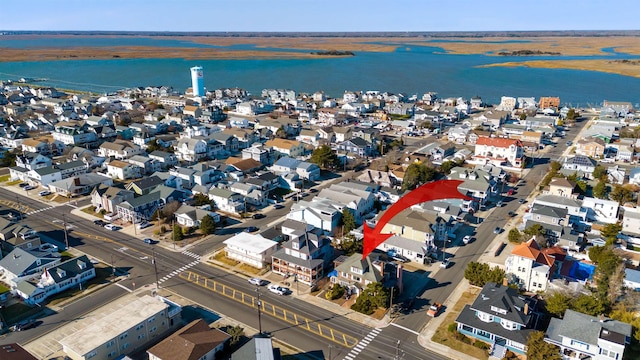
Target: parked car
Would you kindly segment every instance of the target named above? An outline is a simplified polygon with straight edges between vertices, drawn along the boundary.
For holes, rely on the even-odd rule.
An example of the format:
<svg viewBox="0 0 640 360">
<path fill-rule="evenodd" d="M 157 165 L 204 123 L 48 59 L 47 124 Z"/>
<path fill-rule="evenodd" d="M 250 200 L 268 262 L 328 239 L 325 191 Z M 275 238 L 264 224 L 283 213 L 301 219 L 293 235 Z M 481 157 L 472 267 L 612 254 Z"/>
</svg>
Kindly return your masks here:
<svg viewBox="0 0 640 360">
<path fill-rule="evenodd" d="M 503 203 L 502 201 L 498 201 L 496 204 L 496 207 L 502 207 Z"/>
<path fill-rule="evenodd" d="M 319 191 L 315 188 L 312 188 L 308 190 L 310 191 L 308 192 L 312 193 L 316 193 Z"/>
<path fill-rule="evenodd" d="M 100 219 L 98 219 L 93 221 L 94 224 L 99 226 L 103 226 L 107 225 L 107 222 L 104 221 Z"/>
<path fill-rule="evenodd" d="M 20 322 L 12 327 L 11 330 L 16 331 L 21 331 L 26 330 L 37 327 L 38 325 L 42 324 L 42 321 L 37 321 L 32 319 L 30 320 L 25 320 Z"/>
<path fill-rule="evenodd" d="M 511 211 L 508 213 L 509 217 L 513 217 L 516 216 L 516 213 L 512 211 Z"/>
<path fill-rule="evenodd" d="M 263 286 L 267 284 L 268 283 L 266 280 L 258 278 L 251 278 L 247 281 L 250 283 L 257 286 Z"/>
<path fill-rule="evenodd" d="M 51 192 L 47 190 L 43 190 L 38 193 L 38 195 L 42 197 L 47 196 L 51 194 Z"/>
<path fill-rule="evenodd" d="M 465 237 L 464 235 L 463 242 L 465 245 L 471 242 L 472 241 L 472 237 L 470 235 L 466 235 Z"/>
<path fill-rule="evenodd" d="M 37 187 L 32 185 L 28 185 L 24 187 L 24 190 L 27 191 L 32 190 L 37 188 Z"/>
<path fill-rule="evenodd" d="M 274 207 L 274 209 L 281 209 L 285 207 L 284 205 L 279 204 L 275 204 Z"/>
<path fill-rule="evenodd" d="M 394 254 L 393 256 L 392 254 L 392 259 L 399 262 L 406 263 L 410 261 L 409 259 L 402 255 L 398 254 Z"/>
<path fill-rule="evenodd" d="M 439 267 L 445 269 L 448 268 L 450 266 L 450 262 L 451 262 L 449 258 L 448 258 L 444 260 L 440 263 Z"/>
<path fill-rule="evenodd" d="M 261 213 L 255 213 L 257 214 L 253 214 L 252 217 L 254 219 L 261 219 L 266 217 L 267 216 Z"/>
<path fill-rule="evenodd" d="M 509 196 L 512 196 L 514 193 L 514 189 L 510 189 L 507 191 L 507 195 Z"/>
<path fill-rule="evenodd" d="M 250 226 L 245 229 L 245 232 L 252 233 L 250 232 L 254 232 L 260 230 L 256 227 L 254 226 Z"/>
<path fill-rule="evenodd" d="M 269 291 L 278 295 L 286 295 L 288 289 L 285 288 L 277 285 L 275 284 L 271 284 L 267 287 Z"/>
<path fill-rule="evenodd" d="M 526 200 L 522 198 L 518 200 L 519 204 L 523 204 L 527 201 Z"/>
<path fill-rule="evenodd" d="M 501 230 L 501 229 L 500 227 L 496 227 L 494 230 L 495 235 L 496 234 L 500 234 Z"/>
<path fill-rule="evenodd" d="M 572 145 L 572 141 L 567 141 L 566 144 L 566 146 L 571 146 Z"/>
<path fill-rule="evenodd" d="M 143 241 L 144 243 L 149 244 L 156 244 L 157 242 L 157 241 L 150 238 L 145 238 Z"/>
<path fill-rule="evenodd" d="M 28 183 L 24 182 L 22 183 L 21 184 L 20 182 L 19 187 L 23 188 L 29 185 Z"/>
<path fill-rule="evenodd" d="M 142 222 L 137 225 L 138 229 L 144 229 L 148 227 L 152 226 L 152 224 L 148 222 L 144 221 L 146 222 Z"/>
<path fill-rule="evenodd" d="M 111 231 L 115 231 L 119 229 L 118 226 L 117 226 L 113 224 L 107 224 L 103 226 L 105 227 L 104 228 Z"/>
</svg>

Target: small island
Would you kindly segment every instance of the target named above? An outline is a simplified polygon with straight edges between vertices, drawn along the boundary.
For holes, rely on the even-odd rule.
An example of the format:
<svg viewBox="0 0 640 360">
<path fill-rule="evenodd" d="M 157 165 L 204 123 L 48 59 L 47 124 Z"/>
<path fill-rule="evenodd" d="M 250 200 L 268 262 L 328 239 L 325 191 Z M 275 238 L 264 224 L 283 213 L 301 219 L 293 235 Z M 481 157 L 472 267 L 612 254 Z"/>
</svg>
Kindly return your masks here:
<svg viewBox="0 0 640 360">
<path fill-rule="evenodd" d="M 499 52 L 498 55 L 503 56 L 524 56 L 545 55 L 561 55 L 561 53 L 557 52 L 546 51 L 534 50 L 515 50 L 517 51 L 503 52 Z"/>
<path fill-rule="evenodd" d="M 329 51 L 325 51 L 311 52 L 311 54 L 323 56 L 356 56 L 354 55 L 356 54 L 351 51 L 327 50 Z"/>
</svg>

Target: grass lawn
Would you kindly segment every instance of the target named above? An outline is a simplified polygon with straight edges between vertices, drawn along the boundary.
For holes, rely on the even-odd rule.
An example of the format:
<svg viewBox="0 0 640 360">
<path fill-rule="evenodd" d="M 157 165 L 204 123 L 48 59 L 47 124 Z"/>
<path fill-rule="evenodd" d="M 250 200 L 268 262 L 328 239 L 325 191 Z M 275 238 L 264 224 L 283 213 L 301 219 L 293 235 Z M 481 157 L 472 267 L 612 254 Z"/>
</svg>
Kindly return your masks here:
<svg viewBox="0 0 640 360">
<path fill-rule="evenodd" d="M 259 269 L 246 264 L 242 264 L 238 266 L 239 270 L 245 273 L 248 273 L 256 275 L 263 273 L 263 269 Z"/>
<path fill-rule="evenodd" d="M 33 308 L 23 303 L 19 302 L 9 306 L 1 308 L 0 311 L 7 324 L 12 324 L 35 314 L 43 310 L 37 306 Z"/>
<path fill-rule="evenodd" d="M 6 286 L 4 284 L 0 283 L 0 294 L 3 294 L 9 291 L 11 290 Z"/>
<path fill-rule="evenodd" d="M 14 185 L 16 185 L 22 182 L 21 180 L 13 180 L 15 181 L 8 182 L 5 185 L 9 186 Z"/>
<path fill-rule="evenodd" d="M 74 256 L 70 253 L 66 251 L 62 251 L 61 253 L 60 251 L 61 258 L 62 256 L 62 261 L 65 261 L 74 258 Z"/>
<path fill-rule="evenodd" d="M 228 258 L 225 252 L 224 251 L 220 251 L 211 258 L 215 260 L 226 264 L 231 266 L 235 266 L 239 264 L 240 262 L 236 260 Z"/>
<path fill-rule="evenodd" d="M 10 176 L 11 175 L 3 175 L 5 176 L 0 176 L 0 182 L 5 182 L 9 180 Z"/>
<path fill-rule="evenodd" d="M 487 351 L 481 349 L 469 344 L 464 343 L 458 340 L 449 332 L 447 328 L 449 324 L 454 323 L 457 317 L 466 304 L 471 304 L 478 294 L 480 290 L 479 288 L 470 288 L 467 292 L 463 293 L 458 302 L 451 308 L 446 308 L 446 316 L 444 320 L 438 328 L 432 338 L 432 341 L 439 343 L 479 359 L 488 359 Z"/>
<path fill-rule="evenodd" d="M 81 211 L 93 216 L 100 218 L 103 218 L 103 215 L 100 213 L 96 213 L 95 210 L 95 206 L 89 206 L 81 209 Z"/>
</svg>

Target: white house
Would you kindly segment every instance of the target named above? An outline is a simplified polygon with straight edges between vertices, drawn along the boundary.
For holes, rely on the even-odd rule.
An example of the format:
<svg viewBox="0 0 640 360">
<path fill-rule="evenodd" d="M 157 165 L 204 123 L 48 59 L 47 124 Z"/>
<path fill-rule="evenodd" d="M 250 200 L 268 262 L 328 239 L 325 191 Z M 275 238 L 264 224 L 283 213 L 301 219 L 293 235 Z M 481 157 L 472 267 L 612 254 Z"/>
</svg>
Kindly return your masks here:
<svg viewBox="0 0 640 360">
<path fill-rule="evenodd" d="M 208 215 L 213 219 L 215 223 L 220 223 L 220 215 L 203 207 L 195 207 L 184 204 L 179 207 L 174 214 L 178 223 L 183 226 L 194 227 L 199 227 L 203 218 Z"/>
<path fill-rule="evenodd" d="M 270 240 L 265 238 L 261 235 L 242 232 L 222 242 L 226 245 L 225 250 L 227 257 L 260 269 L 271 262 L 272 255 L 276 252 L 278 245 L 276 241 Z"/>
<path fill-rule="evenodd" d="M 473 158 L 477 163 L 492 164 L 499 166 L 504 165 L 514 167 L 520 167 L 524 162 L 524 148 L 522 142 L 517 139 L 493 138 L 482 136 L 476 141 L 475 148 L 475 152 Z"/>
<path fill-rule="evenodd" d="M 198 161 L 206 157 L 208 152 L 207 145 L 205 141 L 201 139 L 182 138 L 178 140 L 178 143 L 175 150 L 175 153 L 178 159 L 184 161 Z"/>
<path fill-rule="evenodd" d="M 512 274 L 520 287 L 528 291 L 536 292 L 537 291 L 546 291 L 547 286 L 547 282 L 551 275 L 554 264 L 554 260 L 550 257 L 541 251 L 535 239 L 531 239 L 525 243 L 519 244 L 512 250 L 512 254 L 507 259 L 505 263 L 507 274 Z"/>
<path fill-rule="evenodd" d="M 587 221 L 593 221 L 611 224 L 618 222 L 619 203 L 615 201 L 606 200 L 589 197 L 584 197 L 581 207 L 587 211 Z"/>
</svg>

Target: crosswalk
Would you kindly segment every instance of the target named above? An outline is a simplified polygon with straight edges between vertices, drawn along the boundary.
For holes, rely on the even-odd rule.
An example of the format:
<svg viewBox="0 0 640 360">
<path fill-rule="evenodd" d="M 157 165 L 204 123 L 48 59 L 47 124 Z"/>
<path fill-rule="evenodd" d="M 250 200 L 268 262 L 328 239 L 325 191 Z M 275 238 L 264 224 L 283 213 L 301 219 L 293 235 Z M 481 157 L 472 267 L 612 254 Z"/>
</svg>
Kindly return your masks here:
<svg viewBox="0 0 640 360">
<path fill-rule="evenodd" d="M 382 330 L 381 328 L 374 329 L 366 336 L 354 347 L 351 350 L 344 358 L 344 360 L 351 360 L 355 359 L 360 352 L 373 341 Z"/>
<path fill-rule="evenodd" d="M 160 284 L 174 277 L 180 273 L 187 270 L 192 267 L 200 263 L 201 257 L 201 256 L 192 252 L 186 250 L 181 253 L 183 254 L 196 259 L 196 260 L 193 261 L 170 273 L 158 280 L 159 285 Z"/>
<path fill-rule="evenodd" d="M 30 211 L 31 212 L 27 212 L 26 215 L 31 215 L 44 211 L 54 208 L 54 206 L 50 206 L 48 207 L 39 209 Z"/>
</svg>

